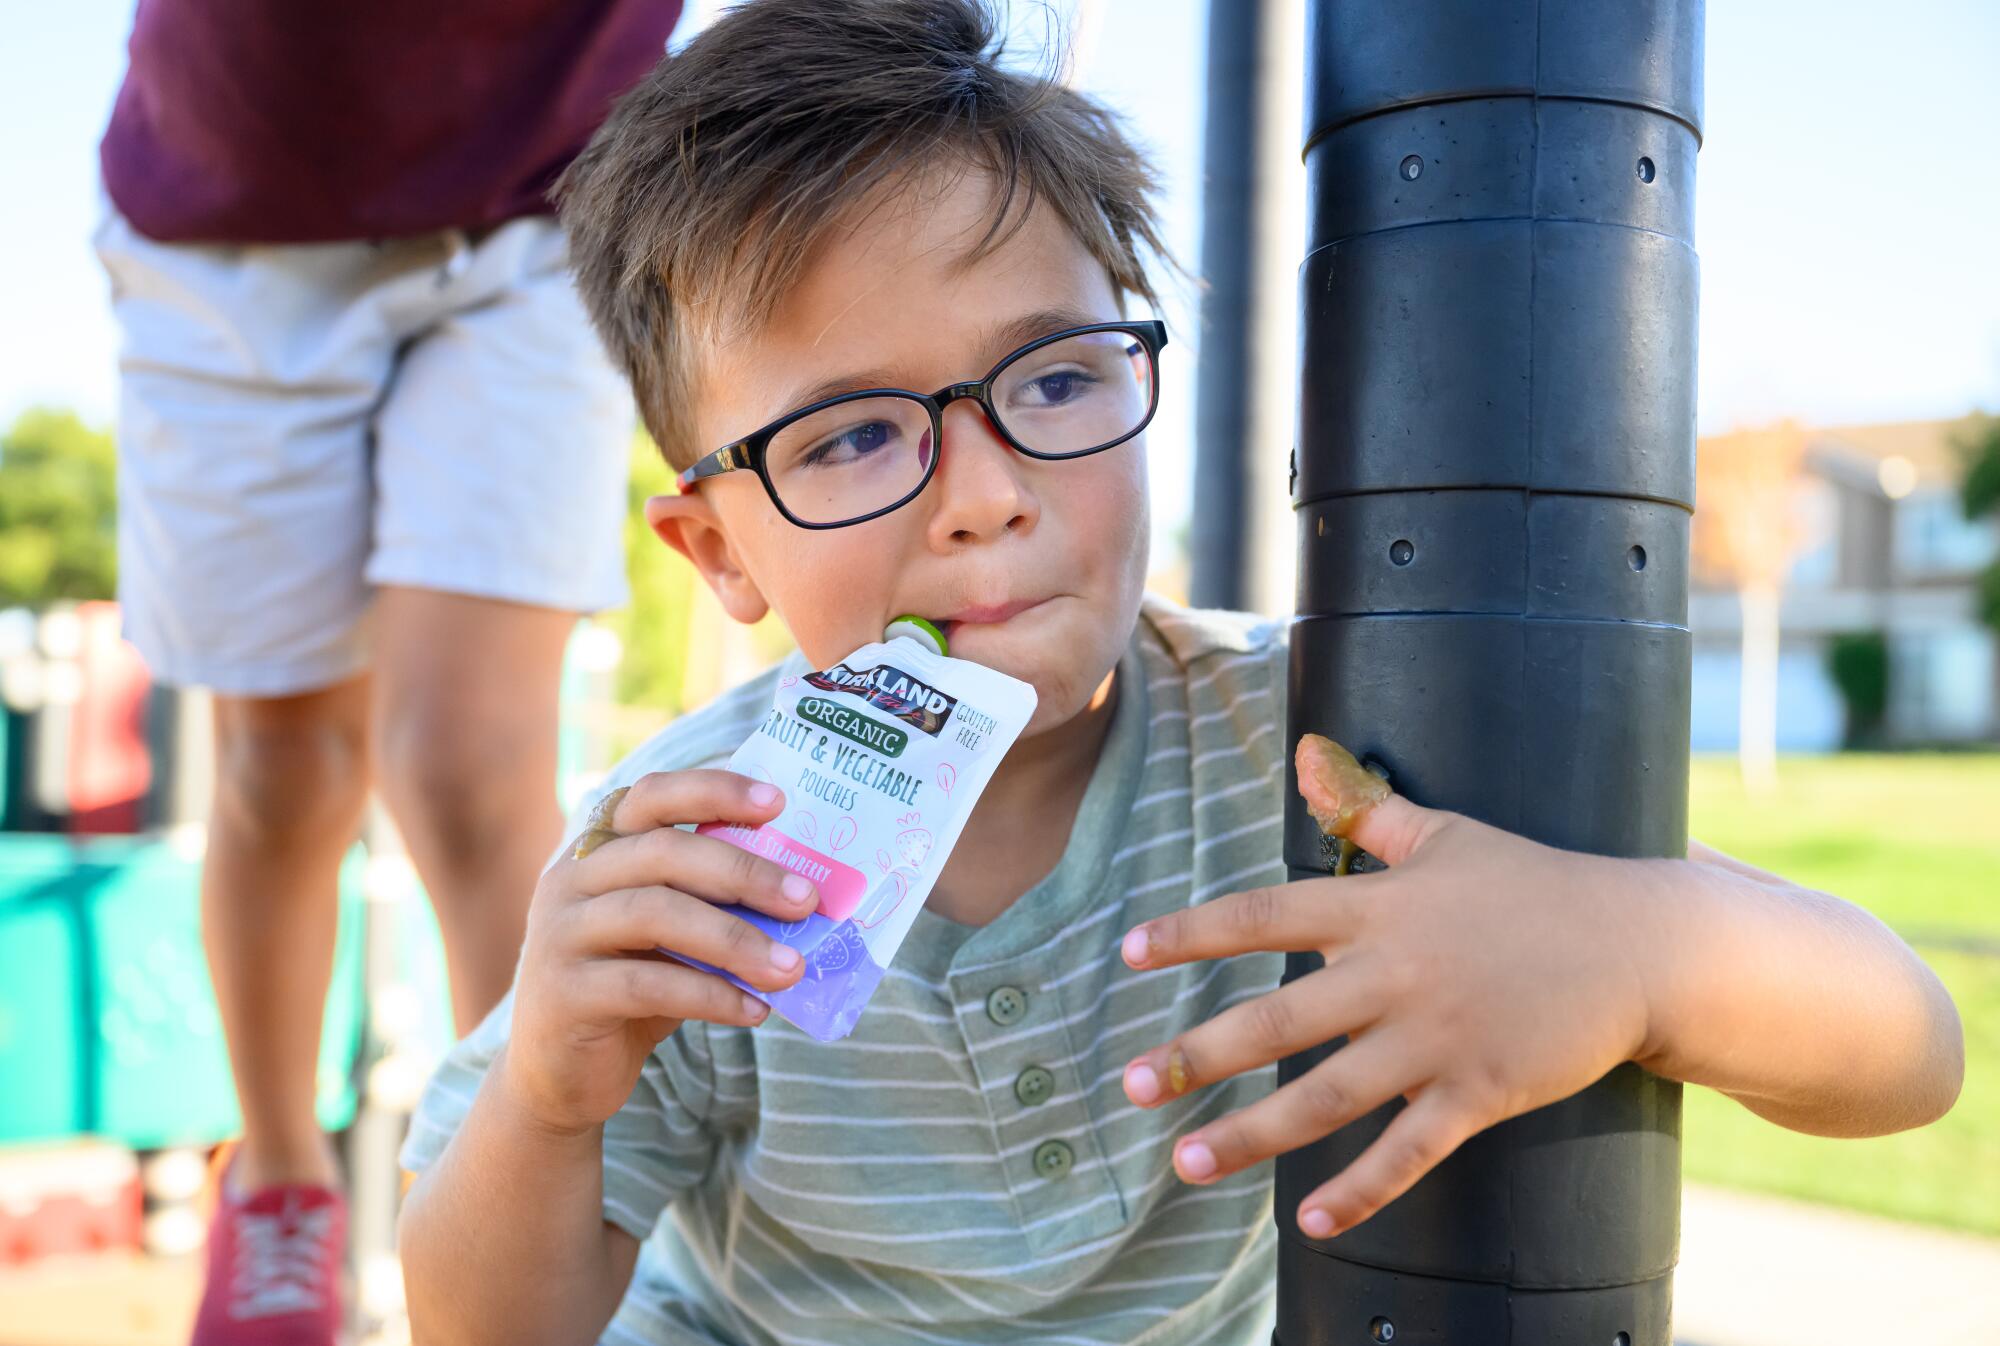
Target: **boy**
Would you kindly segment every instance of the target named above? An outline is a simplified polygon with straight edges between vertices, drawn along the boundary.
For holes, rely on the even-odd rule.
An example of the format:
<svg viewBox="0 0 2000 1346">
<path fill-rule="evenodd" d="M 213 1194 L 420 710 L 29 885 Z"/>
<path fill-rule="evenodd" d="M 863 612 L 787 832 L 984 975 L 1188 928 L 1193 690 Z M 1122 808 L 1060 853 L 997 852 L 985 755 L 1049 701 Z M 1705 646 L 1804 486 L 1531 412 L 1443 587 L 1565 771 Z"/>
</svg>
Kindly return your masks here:
<svg viewBox="0 0 2000 1346">
<path fill-rule="evenodd" d="M 1949 1107 L 1961 1073 L 1957 1018 L 1940 986 L 1892 935 L 1857 910 L 1700 849 L 1690 861 L 1624 862 L 1561 852 L 1392 798 L 1370 812 L 1354 839 L 1393 867 L 1385 874 L 1287 885 L 1278 845 L 1284 758 L 1284 625 L 1181 610 L 1141 594 L 1148 529 L 1142 428 L 1152 408 L 1159 330 L 1124 313 L 1127 297 L 1150 299 L 1137 248 L 1156 244 L 1145 168 L 1107 115 L 1078 96 L 998 69 L 987 19 L 969 0 L 757 0 L 727 15 L 625 101 L 568 178 L 564 208 L 583 289 L 684 489 L 647 512 L 740 621 L 777 609 L 801 646 L 789 663 L 668 728 L 613 772 L 593 821 L 615 839 L 560 853 L 538 887 L 512 996 L 444 1064 L 413 1125 L 402 1242 L 413 1324 L 425 1342 L 1246 1342 L 1269 1338 L 1274 1262 L 1269 1159 L 1402 1094 L 1412 1102 L 1374 1148 L 1285 1219 L 1320 1237 L 1365 1219 L 1477 1128 L 1576 1091 L 1624 1059 L 1724 1089 L 1787 1126 L 1853 1135 L 1924 1123 Z M 946 622 L 954 653 L 1033 682 L 1041 698 L 852 1037 L 823 1045 L 656 948 L 726 966 L 760 987 L 790 986 L 800 969 L 719 902 L 796 918 L 816 900 L 799 877 L 680 825 L 773 818 L 778 790 L 713 768 L 753 729 L 779 675 L 835 662 L 904 611 Z M 1369 1031 L 1308 1077 L 1274 1093 L 1272 1061 L 1360 1027 Z M 1279 990 L 1282 949 L 1326 950 L 1327 970 Z"/>
</svg>

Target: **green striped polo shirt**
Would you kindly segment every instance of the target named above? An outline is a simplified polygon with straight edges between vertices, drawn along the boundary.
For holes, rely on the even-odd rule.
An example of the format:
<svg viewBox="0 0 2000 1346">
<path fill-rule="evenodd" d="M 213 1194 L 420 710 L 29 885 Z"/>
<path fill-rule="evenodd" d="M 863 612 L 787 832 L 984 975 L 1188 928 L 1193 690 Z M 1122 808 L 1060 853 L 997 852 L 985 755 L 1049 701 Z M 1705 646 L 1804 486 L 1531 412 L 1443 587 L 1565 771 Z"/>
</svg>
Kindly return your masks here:
<svg viewBox="0 0 2000 1346">
<path fill-rule="evenodd" d="M 993 922 L 975 929 L 923 910 L 850 1038 L 821 1044 L 774 1014 L 753 1029 L 691 1020 L 661 1044 L 604 1134 L 604 1217 L 644 1241 L 632 1284 L 603 1341 L 651 1346 L 1071 1343 L 1080 1346 L 1267 1343 L 1273 1326 L 1276 1237 L 1269 1161 L 1208 1186 L 1183 1184 L 1170 1167 L 1174 1139 L 1271 1091 L 1275 1066 L 1142 1110 L 1124 1096 L 1121 1073 L 1131 1057 L 1278 985 L 1284 956 L 1275 952 L 1150 971 L 1131 970 L 1117 952 L 1122 935 L 1141 920 L 1283 878 L 1285 623 L 1188 609 L 1149 595 L 1120 664 L 1113 720 L 1060 862 Z M 666 727 L 607 776 L 604 791 L 651 772 L 720 764 L 753 731 L 791 660 Z M 426 1167 L 449 1141 L 510 1027 L 511 996 L 446 1057 L 421 1100 L 402 1158 L 409 1170 Z"/>
</svg>

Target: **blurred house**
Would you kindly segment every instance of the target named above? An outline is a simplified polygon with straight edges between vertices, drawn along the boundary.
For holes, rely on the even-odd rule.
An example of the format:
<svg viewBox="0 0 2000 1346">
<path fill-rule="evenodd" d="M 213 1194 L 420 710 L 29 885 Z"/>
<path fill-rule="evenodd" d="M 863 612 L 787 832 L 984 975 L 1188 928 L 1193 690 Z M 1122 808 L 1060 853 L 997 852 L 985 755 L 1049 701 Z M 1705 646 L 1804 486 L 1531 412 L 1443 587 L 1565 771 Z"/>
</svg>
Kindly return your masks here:
<svg viewBox="0 0 2000 1346">
<path fill-rule="evenodd" d="M 2000 665 L 1994 633 L 1975 614 L 1976 577 L 2000 552 L 2000 527 L 1991 517 L 1967 522 L 1958 495 L 1962 467 L 1955 445 L 1980 423 L 1977 417 L 1927 421 L 1809 430 L 1792 498 L 1802 539 L 1782 592 L 1777 711 L 1778 747 L 1785 751 L 1822 751 L 1841 746 L 1845 708 L 1827 669 L 1828 644 L 1838 633 L 1881 632 L 1890 654 L 1889 698 L 1883 736 L 1889 744 L 1948 744 L 2000 739 Z M 1737 743 L 1742 610 L 1727 578 L 1697 568 L 1692 578 L 1690 620 L 1694 638 L 1692 742 L 1696 751 L 1732 749 Z M 1726 436 L 1701 440 L 1698 453 L 1724 448 Z"/>
</svg>

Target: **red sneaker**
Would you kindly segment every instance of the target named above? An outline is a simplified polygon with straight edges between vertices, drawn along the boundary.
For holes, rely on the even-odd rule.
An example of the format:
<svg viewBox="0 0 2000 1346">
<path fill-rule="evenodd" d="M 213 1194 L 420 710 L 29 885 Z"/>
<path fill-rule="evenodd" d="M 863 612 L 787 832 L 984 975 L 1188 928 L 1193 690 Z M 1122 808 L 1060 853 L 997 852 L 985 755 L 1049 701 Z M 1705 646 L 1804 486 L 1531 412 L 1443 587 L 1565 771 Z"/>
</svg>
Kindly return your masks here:
<svg viewBox="0 0 2000 1346">
<path fill-rule="evenodd" d="M 335 1346 L 342 1320 L 339 1283 L 346 1238 L 347 1210 L 344 1196 L 334 1188 L 302 1185 L 273 1186 L 245 1196 L 232 1192 L 225 1170 L 209 1232 L 206 1282 L 192 1337 L 192 1346 Z"/>
</svg>

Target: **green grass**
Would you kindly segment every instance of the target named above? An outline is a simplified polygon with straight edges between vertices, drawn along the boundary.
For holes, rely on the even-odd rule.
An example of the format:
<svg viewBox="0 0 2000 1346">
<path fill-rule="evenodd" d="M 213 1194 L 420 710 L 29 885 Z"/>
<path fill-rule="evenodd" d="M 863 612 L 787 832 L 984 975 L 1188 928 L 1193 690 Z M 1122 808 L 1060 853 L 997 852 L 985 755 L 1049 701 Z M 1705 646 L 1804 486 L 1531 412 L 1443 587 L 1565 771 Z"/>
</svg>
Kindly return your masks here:
<svg viewBox="0 0 2000 1346">
<path fill-rule="evenodd" d="M 1781 760 L 1777 795 L 1766 801 L 1746 797 L 1731 757 L 1697 758 L 1691 773 L 1690 834 L 1711 845 L 1812 887 L 1826 889 L 1866 907 L 1910 938 L 1947 934 L 2000 938 L 2000 754 L 1907 756 L 1855 755 Z"/>
<path fill-rule="evenodd" d="M 1788 1133 L 1708 1090 L 1689 1089 L 1685 1120 L 1685 1171 L 1690 1178 L 1842 1205 L 1881 1214 L 2000 1235 L 2000 753 L 1975 756 L 1846 756 L 1782 761 L 1778 794 L 1766 801 L 1745 797 L 1732 758 L 1697 758 L 1691 780 L 1690 834 L 1730 854 L 1865 906 L 1914 943 L 1956 999 L 1966 1029 L 1967 1067 L 1964 1093 L 1951 1114 L 1930 1128 L 1871 1140 L 1830 1140 Z"/>
</svg>

